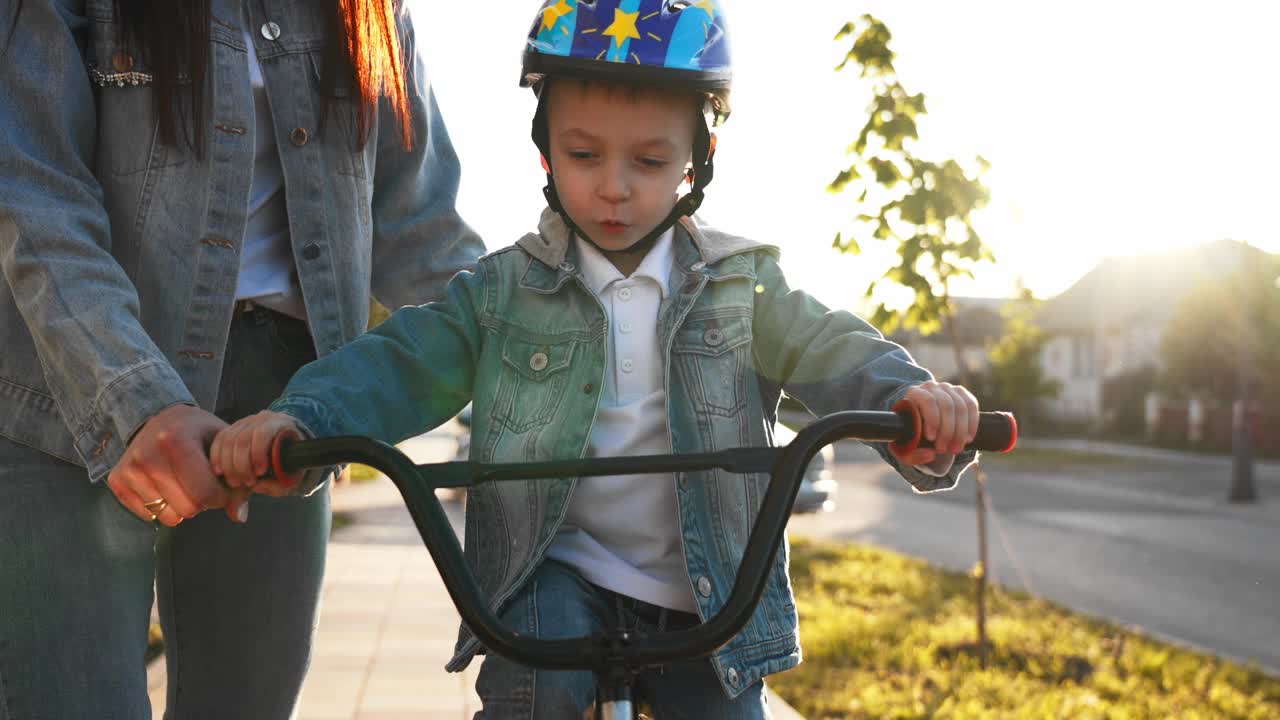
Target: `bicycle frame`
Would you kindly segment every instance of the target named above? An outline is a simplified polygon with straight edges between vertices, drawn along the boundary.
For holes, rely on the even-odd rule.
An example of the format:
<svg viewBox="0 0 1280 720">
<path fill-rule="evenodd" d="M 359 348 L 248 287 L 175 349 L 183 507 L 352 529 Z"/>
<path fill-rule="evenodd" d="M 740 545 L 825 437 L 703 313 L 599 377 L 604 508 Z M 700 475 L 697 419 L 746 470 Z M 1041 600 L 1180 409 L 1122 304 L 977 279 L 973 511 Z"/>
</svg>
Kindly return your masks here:
<svg viewBox="0 0 1280 720">
<path fill-rule="evenodd" d="M 851 411 L 827 415 L 801 430 L 790 444 L 775 448 L 748 447 L 700 454 L 660 455 L 503 464 L 456 462 L 416 465 L 397 448 L 369 438 L 345 437 L 279 443 L 273 450 L 273 466 L 280 477 L 310 468 L 354 462 L 371 466 L 387 475 L 397 487 L 463 621 L 487 649 L 522 665 L 549 670 L 590 670 L 597 678 L 597 719 L 630 720 L 634 712 L 631 695 L 632 678 L 642 669 L 707 655 L 730 641 L 748 622 L 762 594 L 807 464 L 822 447 L 841 439 L 896 443 L 907 448 L 922 444 L 920 421 L 909 410 L 894 412 Z M 591 637 L 539 640 L 505 628 L 480 592 L 465 564 L 462 549 L 434 489 L 468 487 L 482 482 L 653 473 L 676 473 L 716 468 L 735 473 L 770 473 L 771 480 L 746 546 L 733 588 L 721 611 L 694 628 L 638 638 L 617 628 Z M 1017 428 L 1012 414 L 983 412 L 972 449 L 1008 452 L 1016 444 Z"/>
</svg>

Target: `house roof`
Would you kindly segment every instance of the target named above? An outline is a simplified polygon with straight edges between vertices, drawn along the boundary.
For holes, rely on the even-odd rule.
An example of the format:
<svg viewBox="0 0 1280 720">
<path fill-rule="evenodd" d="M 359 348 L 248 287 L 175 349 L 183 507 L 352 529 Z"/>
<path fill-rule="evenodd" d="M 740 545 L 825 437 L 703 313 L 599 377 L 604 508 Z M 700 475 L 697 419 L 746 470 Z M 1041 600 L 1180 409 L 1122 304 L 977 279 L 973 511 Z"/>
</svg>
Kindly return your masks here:
<svg viewBox="0 0 1280 720">
<path fill-rule="evenodd" d="M 1252 262 L 1268 254 L 1245 243 L 1231 240 L 1219 240 L 1192 247 L 1161 253 L 1107 258 L 1062 293 L 1045 301 L 1036 312 L 1036 323 L 1047 331 L 1059 333 L 1121 327 L 1140 323 L 1162 325 L 1167 323 L 1182 296 L 1203 279 L 1225 276 L 1247 262 Z"/>
</svg>

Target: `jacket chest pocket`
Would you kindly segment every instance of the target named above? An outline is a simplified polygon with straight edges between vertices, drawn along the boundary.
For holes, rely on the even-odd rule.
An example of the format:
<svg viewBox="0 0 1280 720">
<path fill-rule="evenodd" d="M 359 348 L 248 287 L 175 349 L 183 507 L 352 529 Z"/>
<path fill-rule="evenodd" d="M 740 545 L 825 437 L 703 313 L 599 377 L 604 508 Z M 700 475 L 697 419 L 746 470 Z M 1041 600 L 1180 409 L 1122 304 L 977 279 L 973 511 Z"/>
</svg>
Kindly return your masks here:
<svg viewBox="0 0 1280 720">
<path fill-rule="evenodd" d="M 515 433 L 523 433 L 550 422 L 566 393 L 570 367 L 576 343 L 572 341 L 557 343 L 534 343 L 508 337 L 504 342 L 502 350 L 502 365 L 497 385 L 492 415 Z"/>
<path fill-rule="evenodd" d="M 122 29 L 110 14 L 110 10 L 95 3 L 86 8 L 90 18 L 85 59 L 86 69 L 97 99 L 98 137 L 96 164 L 98 171 L 124 176 L 164 166 L 182 164 L 186 159 L 186 152 L 159 141 L 159 125 L 153 93 L 155 78 L 151 67 L 136 48 L 122 41 Z M 179 77 L 175 93 L 181 97 L 190 91 L 190 79 L 184 75 Z M 175 117 L 180 135 L 182 119 Z"/>
<path fill-rule="evenodd" d="M 376 111 L 368 117 L 369 124 L 367 141 L 362 148 L 359 144 L 358 117 L 360 98 L 358 92 L 340 82 L 334 82 L 330 96 L 326 99 L 324 95 L 324 59 L 321 51 L 310 51 L 308 55 L 316 113 L 327 112 L 322 121 L 324 129 L 317 140 L 322 143 L 326 162 L 335 169 L 337 173 L 363 179 L 369 175 L 368 169 L 372 162 L 372 156 L 378 144 L 379 115 Z"/>
<path fill-rule="evenodd" d="M 685 385 L 688 395 L 700 412 L 731 417 L 740 412 L 746 403 L 746 380 L 752 364 L 750 358 L 752 331 L 749 317 L 741 316 L 691 318 L 678 330 L 672 349 L 672 363 Z"/>
</svg>

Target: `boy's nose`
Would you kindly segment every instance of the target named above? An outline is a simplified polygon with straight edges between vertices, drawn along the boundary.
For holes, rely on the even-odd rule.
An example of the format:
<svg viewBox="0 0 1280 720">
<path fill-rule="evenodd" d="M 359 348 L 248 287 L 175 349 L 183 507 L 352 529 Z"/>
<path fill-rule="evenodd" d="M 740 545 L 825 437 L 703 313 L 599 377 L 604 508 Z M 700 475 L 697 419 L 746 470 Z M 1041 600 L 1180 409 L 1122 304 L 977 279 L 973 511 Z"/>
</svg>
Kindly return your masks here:
<svg viewBox="0 0 1280 720">
<path fill-rule="evenodd" d="M 604 174 L 597 188 L 598 195 L 603 199 L 610 202 L 620 202 L 628 198 L 630 193 L 630 184 L 625 172 L 622 168 L 609 168 Z"/>
</svg>

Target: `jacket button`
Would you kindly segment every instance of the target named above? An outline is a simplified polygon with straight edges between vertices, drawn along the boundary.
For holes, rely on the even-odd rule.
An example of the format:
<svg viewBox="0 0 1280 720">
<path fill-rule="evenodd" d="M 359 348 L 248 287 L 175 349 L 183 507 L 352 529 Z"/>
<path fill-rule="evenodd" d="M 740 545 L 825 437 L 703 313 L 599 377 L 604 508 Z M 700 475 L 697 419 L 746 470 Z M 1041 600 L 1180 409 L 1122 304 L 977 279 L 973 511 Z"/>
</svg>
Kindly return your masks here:
<svg viewBox="0 0 1280 720">
<path fill-rule="evenodd" d="M 691 270 L 696 271 L 694 272 L 703 270 L 706 266 L 706 262 L 700 260 L 694 263 L 690 268 Z"/>
<path fill-rule="evenodd" d="M 710 597 L 712 589 L 710 580 L 705 575 L 698 578 L 696 583 L 699 594 L 705 597 Z"/>
<path fill-rule="evenodd" d="M 704 334 L 703 339 L 707 346 L 714 347 L 721 345 L 724 340 L 724 335 L 722 331 L 715 328 L 707 330 Z"/>
<path fill-rule="evenodd" d="M 114 54 L 112 58 L 112 65 L 115 71 L 121 73 L 131 71 L 134 65 L 134 58 L 129 54 L 120 50 Z"/>
<path fill-rule="evenodd" d="M 726 671 L 726 678 L 730 686 L 735 687 L 735 688 L 739 685 L 740 677 L 736 669 L 731 667 Z"/>
<path fill-rule="evenodd" d="M 536 372 L 540 372 L 546 368 L 548 364 L 548 358 L 546 354 L 539 352 L 534 354 L 530 357 L 529 364 L 530 368 Z"/>
<path fill-rule="evenodd" d="M 278 39 L 281 34 L 281 29 L 279 25 L 272 21 L 270 21 L 263 24 L 260 29 L 262 35 L 265 39 L 273 41 Z"/>
<path fill-rule="evenodd" d="M 307 260 L 315 260 L 320 257 L 321 251 L 318 245 L 311 243 L 304 247 L 302 254 L 303 258 Z"/>
<path fill-rule="evenodd" d="M 290 137 L 291 142 L 296 146 L 302 146 L 306 144 L 308 140 L 308 133 L 306 129 L 301 127 L 297 127 L 291 132 Z"/>
</svg>

